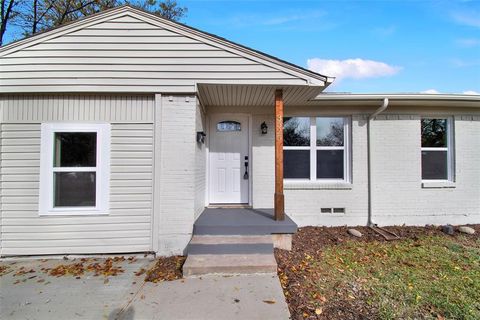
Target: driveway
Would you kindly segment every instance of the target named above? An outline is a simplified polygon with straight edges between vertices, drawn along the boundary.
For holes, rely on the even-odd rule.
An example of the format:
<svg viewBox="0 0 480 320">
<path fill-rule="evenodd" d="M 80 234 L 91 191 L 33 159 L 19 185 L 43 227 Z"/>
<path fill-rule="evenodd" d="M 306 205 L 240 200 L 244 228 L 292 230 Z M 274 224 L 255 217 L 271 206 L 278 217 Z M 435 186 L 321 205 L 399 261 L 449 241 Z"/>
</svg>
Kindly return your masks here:
<svg viewBox="0 0 480 320">
<path fill-rule="evenodd" d="M 157 283 L 143 282 L 144 275 L 135 275 L 139 270 L 147 268 L 154 263 L 150 258 L 118 259 L 113 264 L 113 269 L 97 269 L 98 276 L 94 276 L 94 267 L 80 275 L 65 274 L 57 277 L 49 274 L 52 269 L 61 274 L 66 270 L 61 267 L 83 262 L 79 258 L 72 260 L 0 260 L 0 266 L 8 267 L 0 278 L 0 319 L 226 319 L 289 319 L 289 312 L 276 274 L 229 276 L 216 275 Z M 93 264 L 105 265 L 106 258 L 98 258 L 94 261 L 89 259 L 82 264 L 86 267 Z"/>
</svg>

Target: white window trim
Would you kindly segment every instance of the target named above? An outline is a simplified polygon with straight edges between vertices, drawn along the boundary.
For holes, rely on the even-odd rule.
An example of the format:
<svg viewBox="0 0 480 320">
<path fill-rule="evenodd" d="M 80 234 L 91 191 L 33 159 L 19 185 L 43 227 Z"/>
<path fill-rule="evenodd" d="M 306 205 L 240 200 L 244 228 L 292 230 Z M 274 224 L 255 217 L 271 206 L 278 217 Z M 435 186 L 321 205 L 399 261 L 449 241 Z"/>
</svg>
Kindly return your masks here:
<svg viewBox="0 0 480 320">
<path fill-rule="evenodd" d="M 39 215 L 93 215 L 108 214 L 109 206 L 110 157 L 110 125 L 103 123 L 43 123 L 41 126 L 41 144 L 40 167 L 40 186 Z M 55 208 L 54 203 L 53 188 L 54 184 L 53 179 L 54 172 L 67 172 L 77 171 L 79 172 L 88 171 L 96 171 L 96 205 L 93 207 L 67 207 Z M 54 168 L 54 136 L 56 132 L 96 132 L 97 136 L 96 151 L 96 167 L 60 168 Z"/>
<path fill-rule="evenodd" d="M 350 148 L 351 134 L 350 136 L 351 118 L 349 117 L 335 116 L 314 116 L 306 118 L 310 118 L 310 146 L 284 146 L 282 150 L 310 150 L 310 179 L 302 178 L 284 178 L 285 183 L 290 185 L 301 184 L 324 184 L 351 183 Z M 316 166 L 317 154 L 317 150 L 344 150 L 344 170 L 343 179 L 317 178 Z M 316 143 L 317 138 L 316 135 L 316 118 L 342 118 L 344 121 L 344 146 L 317 146 Z M 302 118 L 306 116 L 298 116 Z"/>
<path fill-rule="evenodd" d="M 431 182 L 434 186 L 436 182 L 437 183 L 451 183 L 455 181 L 454 156 L 454 122 L 453 117 L 431 116 L 424 116 L 420 119 L 447 119 L 447 147 L 422 147 L 420 152 L 425 151 L 447 151 L 447 179 L 422 179 L 421 182 L 427 187 Z M 421 177 L 423 173 L 421 170 Z"/>
</svg>

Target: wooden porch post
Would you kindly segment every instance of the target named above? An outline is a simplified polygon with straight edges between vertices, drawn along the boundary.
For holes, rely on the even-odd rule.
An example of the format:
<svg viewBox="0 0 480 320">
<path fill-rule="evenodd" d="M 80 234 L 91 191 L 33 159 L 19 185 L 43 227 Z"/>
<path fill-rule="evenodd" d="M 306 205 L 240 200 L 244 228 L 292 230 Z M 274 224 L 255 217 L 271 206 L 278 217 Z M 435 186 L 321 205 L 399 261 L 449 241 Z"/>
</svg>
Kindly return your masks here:
<svg viewBox="0 0 480 320">
<path fill-rule="evenodd" d="M 284 205 L 283 180 L 284 175 L 283 172 L 283 119 L 284 111 L 283 92 L 280 88 L 275 91 L 275 183 L 274 206 L 274 210 L 275 220 L 279 221 L 285 219 Z"/>
</svg>

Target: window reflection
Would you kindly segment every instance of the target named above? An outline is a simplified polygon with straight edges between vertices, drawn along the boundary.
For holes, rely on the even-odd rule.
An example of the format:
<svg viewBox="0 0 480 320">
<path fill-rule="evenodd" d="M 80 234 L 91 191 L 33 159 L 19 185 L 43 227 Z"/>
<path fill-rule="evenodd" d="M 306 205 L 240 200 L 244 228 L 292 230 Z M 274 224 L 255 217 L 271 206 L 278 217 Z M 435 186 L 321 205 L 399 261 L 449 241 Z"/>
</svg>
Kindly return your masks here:
<svg viewBox="0 0 480 320">
<path fill-rule="evenodd" d="M 217 124 L 217 131 L 222 132 L 237 131 L 241 131 L 241 123 L 240 123 L 236 121 L 222 121 L 218 123 Z"/>
</svg>

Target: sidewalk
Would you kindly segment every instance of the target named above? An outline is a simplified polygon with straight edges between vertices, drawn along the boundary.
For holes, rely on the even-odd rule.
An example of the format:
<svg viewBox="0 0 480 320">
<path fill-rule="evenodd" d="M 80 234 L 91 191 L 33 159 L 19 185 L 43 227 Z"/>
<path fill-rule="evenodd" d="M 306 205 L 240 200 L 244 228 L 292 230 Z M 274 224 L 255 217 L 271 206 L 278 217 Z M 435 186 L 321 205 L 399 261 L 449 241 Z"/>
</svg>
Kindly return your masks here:
<svg viewBox="0 0 480 320">
<path fill-rule="evenodd" d="M 143 283 L 144 275 L 136 277 L 135 272 L 150 265 L 153 261 L 146 259 L 139 259 L 133 262 L 129 261 L 118 262 L 125 272 L 108 278 L 85 275 L 78 279 L 70 275 L 55 277 L 45 274 L 40 268 L 50 268 L 63 263 L 71 263 L 75 261 L 51 260 L 26 260 L 10 265 L 12 261 L 0 261 L 0 265 L 9 267 L 10 271 L 0 277 L 0 319 L 167 319 L 289 319 L 289 312 L 276 274 L 229 276 L 216 275 L 157 283 Z M 34 268 L 35 272 L 13 276 L 23 266 L 26 271 Z"/>
</svg>

